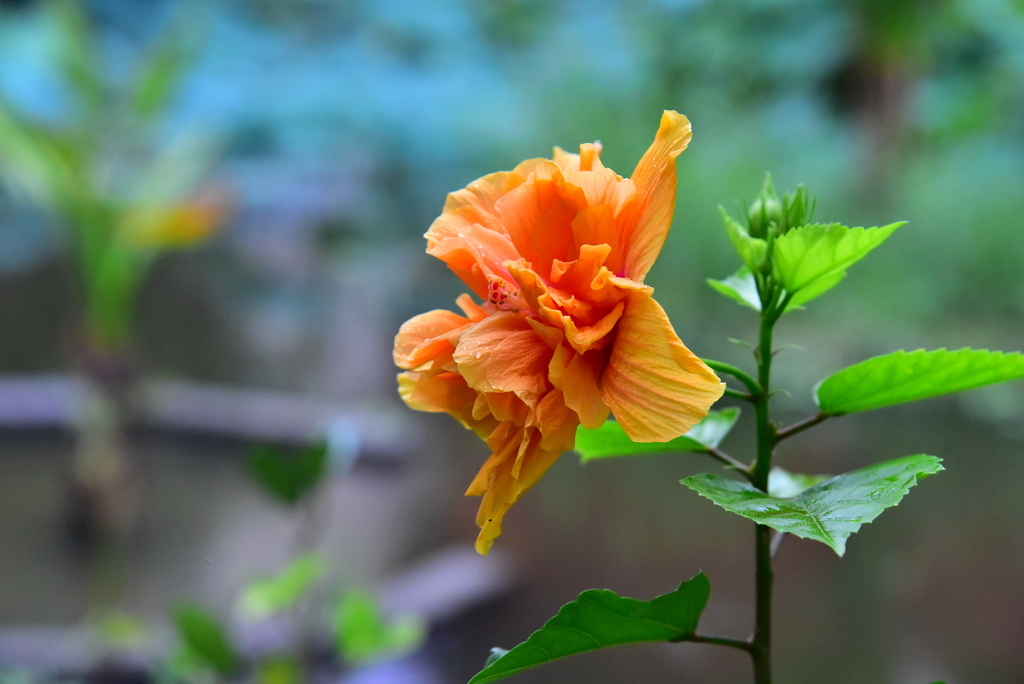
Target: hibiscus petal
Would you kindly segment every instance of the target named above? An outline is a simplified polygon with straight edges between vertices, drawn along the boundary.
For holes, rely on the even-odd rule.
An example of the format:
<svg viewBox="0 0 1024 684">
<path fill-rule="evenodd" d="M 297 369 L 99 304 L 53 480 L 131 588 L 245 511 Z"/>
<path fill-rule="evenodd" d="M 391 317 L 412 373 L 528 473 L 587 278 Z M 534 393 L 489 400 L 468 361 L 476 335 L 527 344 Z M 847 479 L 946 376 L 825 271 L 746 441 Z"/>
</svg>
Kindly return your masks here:
<svg viewBox="0 0 1024 684">
<path fill-rule="evenodd" d="M 478 224 L 502 233 L 500 220 L 494 204 L 505 194 L 525 181 L 526 175 L 517 166 L 517 170 L 489 174 L 474 181 L 465 188 L 451 193 L 447 196 L 441 217 L 450 219 L 431 226 L 426 235 L 429 247 L 433 241 L 449 236 L 448 229 L 456 233 L 459 226 Z M 536 163 L 542 160 L 529 160 L 519 165 L 524 168 L 532 162 Z"/>
<path fill-rule="evenodd" d="M 585 143 L 580 146 L 580 154 L 570 153 L 556 146 L 553 155 L 552 160 L 564 171 L 585 171 L 596 170 L 605 168 L 599 157 L 603 147 L 599 141 L 592 143 Z"/>
<path fill-rule="evenodd" d="M 626 239 L 624 270 L 626 276 L 635 280 L 642 280 L 653 264 L 663 245 L 671 226 L 676 194 L 676 176 L 675 159 L 687 146 L 692 136 L 691 125 L 686 117 L 673 111 L 665 111 L 654 141 L 638 164 L 632 176 L 636 189 L 636 195 L 623 210 L 621 219 Z"/>
<path fill-rule="evenodd" d="M 395 339 L 393 357 L 396 365 L 407 370 L 415 369 L 432 360 L 447 347 L 452 347 L 451 333 L 468 324 L 469 320 L 450 311 L 444 310 L 434 310 L 414 317 L 402 325 Z"/>
<path fill-rule="evenodd" d="M 412 372 L 398 374 L 399 393 L 402 399 L 413 409 L 429 412 L 444 412 L 449 413 L 468 429 L 472 429 L 479 434 L 489 434 L 493 429 L 496 421 L 488 415 L 482 420 L 473 418 L 472 410 L 477 393 L 467 386 L 464 379 L 456 373 L 444 372 L 432 375 Z"/>
<path fill-rule="evenodd" d="M 605 355 L 599 350 L 581 354 L 567 346 L 563 345 L 556 350 L 549 367 L 549 378 L 554 386 L 562 390 L 565 405 L 577 414 L 579 420 L 585 427 L 592 428 L 600 427 L 608 417 L 609 409 L 603 398 L 598 379 L 605 364 Z"/>
<path fill-rule="evenodd" d="M 492 457 L 498 462 L 489 467 L 485 464 L 487 484 L 477 515 L 477 523 L 481 529 L 476 542 L 477 553 L 486 555 L 497 537 L 501 534 L 503 517 L 510 507 L 522 497 L 540 478 L 562 453 L 561 451 L 548 451 L 539 447 L 540 432 L 531 428 L 521 428 L 509 434 L 507 441 Z M 519 478 L 514 476 L 510 455 L 515 452 L 522 464 Z M 475 481 L 477 488 L 473 493 L 479 490 L 480 482 Z"/>
<path fill-rule="evenodd" d="M 559 167 L 551 161 L 537 166 L 529 181 L 511 191 L 497 202 L 496 207 L 518 255 L 524 258 L 540 273 L 548 272 L 553 259 L 566 260 L 571 253 L 573 240 L 571 225 L 578 211 L 589 204 L 581 188 L 565 181 Z"/>
<path fill-rule="evenodd" d="M 493 451 L 480 469 L 465 493 L 466 496 L 482 496 L 487 493 L 493 482 L 497 479 L 502 465 L 509 461 L 512 455 L 518 452 L 524 436 L 524 428 L 508 421 L 498 423 L 485 439 Z"/>
<path fill-rule="evenodd" d="M 644 442 L 667 441 L 683 434 L 705 417 L 711 405 L 723 395 L 725 386 L 705 364 L 684 346 L 675 333 L 663 309 L 647 292 L 634 292 L 629 296 L 601 383 L 604 399 L 628 436 L 635 441 Z"/>
<path fill-rule="evenodd" d="M 534 330 L 523 316 L 511 313 L 499 313 L 472 325 L 461 334 L 454 356 L 459 371 L 465 378 L 470 387 L 481 392 L 514 392 L 525 400 L 538 398 L 548 390 L 547 369 L 552 353 L 551 348 Z"/>
<path fill-rule="evenodd" d="M 590 249 L 588 259 L 600 262 L 600 266 L 605 266 L 613 272 L 617 272 L 621 268 L 622 254 L 619 231 L 615 221 L 613 207 L 607 203 L 588 207 L 580 211 L 572 222 L 572 229 L 576 252 L 575 256 L 582 256 L 581 251 L 586 246 L 607 246 L 607 251 Z"/>
<path fill-rule="evenodd" d="M 509 277 L 502 265 L 505 261 L 517 259 L 518 255 L 515 248 L 507 236 L 478 224 L 460 226 L 456 233 L 439 230 L 435 233 L 433 225 L 428 235 L 428 245 L 427 253 L 440 259 L 481 298 L 487 299 L 487 282 L 498 278 L 505 279 Z M 435 226 L 445 220 L 445 215 L 434 221 Z M 432 232 L 436 239 L 430 240 Z"/>
<path fill-rule="evenodd" d="M 625 307 L 624 302 L 620 302 L 610 311 L 592 325 L 583 325 L 577 326 L 573 317 L 549 310 L 542 310 L 542 312 L 550 317 L 559 316 L 564 327 L 566 339 L 578 353 L 585 353 L 593 349 L 603 349 L 610 341 L 609 335 L 620 320 Z"/>
<path fill-rule="evenodd" d="M 534 418 L 534 422 L 541 434 L 540 449 L 560 453 L 573 449 L 575 443 L 575 435 L 580 422 L 576 413 L 567 406 L 562 391 L 557 389 L 548 393 L 538 404 Z M 523 461 L 516 464 L 517 470 L 515 474 L 532 485 L 544 472 L 536 472 L 533 464 Z"/>
</svg>

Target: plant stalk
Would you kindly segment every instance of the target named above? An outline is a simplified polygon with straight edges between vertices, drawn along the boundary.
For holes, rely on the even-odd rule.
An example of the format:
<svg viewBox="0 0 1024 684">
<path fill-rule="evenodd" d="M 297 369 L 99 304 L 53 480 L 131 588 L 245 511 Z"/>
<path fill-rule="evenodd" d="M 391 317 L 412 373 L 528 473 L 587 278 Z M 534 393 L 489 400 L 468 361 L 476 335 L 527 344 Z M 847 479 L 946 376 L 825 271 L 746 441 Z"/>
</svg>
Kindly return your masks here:
<svg viewBox="0 0 1024 684">
<path fill-rule="evenodd" d="M 754 399 L 757 433 L 757 451 L 750 478 L 753 486 L 767 493 L 773 452 L 778 440 L 778 435 L 770 417 L 769 403 L 771 397 L 770 382 L 771 366 L 773 357 L 772 338 L 773 328 L 785 307 L 784 301 L 781 305 L 771 306 L 773 297 L 767 297 L 761 318 L 757 355 L 759 391 Z M 756 600 L 755 629 L 750 653 L 753 661 L 755 684 L 772 684 L 771 664 L 772 592 L 774 576 L 772 564 L 772 528 L 757 524 L 755 532 L 755 578 Z"/>
</svg>

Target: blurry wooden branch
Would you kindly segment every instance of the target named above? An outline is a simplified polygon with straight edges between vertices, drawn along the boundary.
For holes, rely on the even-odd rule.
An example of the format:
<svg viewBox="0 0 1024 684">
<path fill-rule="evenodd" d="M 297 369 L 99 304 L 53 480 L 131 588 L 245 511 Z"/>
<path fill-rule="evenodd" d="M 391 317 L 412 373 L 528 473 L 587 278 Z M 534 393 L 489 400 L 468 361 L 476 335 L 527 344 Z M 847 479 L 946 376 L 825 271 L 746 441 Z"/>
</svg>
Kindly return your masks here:
<svg viewBox="0 0 1024 684">
<path fill-rule="evenodd" d="M 398 442 L 408 430 L 398 429 L 397 418 L 387 412 L 374 411 L 372 415 L 302 395 L 262 390 L 245 389 L 175 380 L 148 380 L 141 383 L 138 399 L 141 418 L 139 427 L 151 430 L 192 433 L 250 441 L 302 444 L 327 437 L 357 441 L 346 446 L 359 449 L 361 457 L 395 458 L 404 450 Z M 0 377 L 0 430 L 53 429 L 72 429 L 89 389 L 81 379 L 70 375 L 40 375 L 20 377 Z"/>
</svg>

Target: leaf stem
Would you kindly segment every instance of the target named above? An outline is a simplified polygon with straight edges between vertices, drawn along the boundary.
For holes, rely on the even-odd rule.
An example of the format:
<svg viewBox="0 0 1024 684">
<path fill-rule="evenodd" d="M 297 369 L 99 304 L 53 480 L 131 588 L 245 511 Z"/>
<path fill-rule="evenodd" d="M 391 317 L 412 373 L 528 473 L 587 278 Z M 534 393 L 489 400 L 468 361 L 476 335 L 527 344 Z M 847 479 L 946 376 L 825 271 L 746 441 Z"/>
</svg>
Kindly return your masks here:
<svg viewBox="0 0 1024 684">
<path fill-rule="evenodd" d="M 752 396 L 755 396 L 761 392 L 761 387 L 755 379 L 741 369 L 733 365 L 709 359 L 702 359 L 703 362 L 714 371 L 732 376 L 746 386 Z"/>
<path fill-rule="evenodd" d="M 711 644 L 725 646 L 751 652 L 753 647 L 750 641 L 734 639 L 723 637 L 711 636 L 694 634 L 684 639 L 691 642 Z"/>
<path fill-rule="evenodd" d="M 720 449 L 713 446 L 706 446 L 704 452 L 729 467 L 733 468 L 747 476 L 749 480 L 751 476 L 749 467 Z"/>
<path fill-rule="evenodd" d="M 783 440 L 818 424 L 831 417 L 831 415 L 819 411 L 819 413 L 797 422 L 784 428 L 780 429 L 776 432 L 776 437 L 777 441 Z"/>
<path fill-rule="evenodd" d="M 727 387 L 724 391 L 724 395 L 727 396 L 749 402 L 753 402 L 754 399 L 752 395 L 738 390 Z"/>
</svg>

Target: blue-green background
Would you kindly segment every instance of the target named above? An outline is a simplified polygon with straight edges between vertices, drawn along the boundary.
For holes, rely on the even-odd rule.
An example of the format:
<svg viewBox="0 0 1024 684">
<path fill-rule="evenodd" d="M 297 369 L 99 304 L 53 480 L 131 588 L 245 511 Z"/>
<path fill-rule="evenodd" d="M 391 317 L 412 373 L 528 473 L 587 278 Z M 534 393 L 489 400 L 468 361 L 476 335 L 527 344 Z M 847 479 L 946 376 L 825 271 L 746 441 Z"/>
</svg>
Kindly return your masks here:
<svg viewBox="0 0 1024 684">
<path fill-rule="evenodd" d="M 390 339 L 403 320 L 428 308 L 450 307 L 462 284 L 423 252 L 422 236 L 450 190 L 524 159 L 600 139 L 606 164 L 626 176 L 652 139 L 662 109 L 678 109 L 693 121 L 694 141 L 680 159 L 675 227 L 649 280 L 685 342 L 700 355 L 747 364 L 748 351 L 726 339 L 752 337 L 752 317 L 703 285 L 737 268 L 716 208 L 739 212 L 770 170 L 780 191 L 805 182 L 818 198 L 817 219 L 859 225 L 909 222 L 832 293 L 781 323 L 778 367 L 782 416 L 796 420 L 811 410 L 810 385 L 834 369 L 894 348 L 1024 348 L 1024 8 L 1018 0 L 704 0 L 465 0 L 133 2 L 86 2 L 114 79 L 167 24 L 184 21 L 201 46 L 167 118 L 168 135 L 184 126 L 201 126 L 224 145 L 214 177 L 236 198 L 232 225 L 202 249 L 171 256 L 157 267 L 143 298 L 138 331 L 148 367 L 155 375 L 294 393 L 389 416 L 397 430 L 429 435 L 400 454 L 412 464 L 412 485 L 399 491 L 353 474 L 345 496 L 402 513 L 391 520 L 339 516 L 334 525 L 360 527 L 337 563 L 364 575 L 392 571 L 443 543 L 471 544 L 476 501 L 459 498 L 486 453 L 447 418 L 407 415 L 393 394 Z M 778 561 L 778 674 L 780 682 L 1017 682 L 1024 668 L 1024 388 L 1020 384 L 829 423 L 794 440 L 779 456 L 793 470 L 835 472 L 920 451 L 942 456 L 947 468 L 851 540 L 846 560 L 808 541 L 786 540 Z M 570 454 L 511 512 L 498 548 L 508 551 L 522 580 L 511 598 L 473 616 L 473 625 L 432 641 L 435 682 L 464 681 L 494 645 L 512 646 L 584 588 L 605 587 L 647 599 L 703 568 L 713 584 L 708 630 L 744 636 L 749 624 L 752 531 L 676 483 L 710 464 L 687 455 L 578 465 Z M 56 540 L 65 440 L 11 430 L 0 436 L 0 628 L 76 624 L 88 618 L 88 602 Z M 200 594 L 229 611 L 228 588 L 203 579 L 201 566 L 170 579 L 145 575 L 146 559 L 192 553 L 198 537 L 258 567 L 274 565 L 253 549 L 261 543 L 226 524 L 211 499 L 262 503 L 247 493 L 240 446 L 199 441 L 154 448 L 141 576 L 127 609 L 156 621 L 173 599 Z M 74 282 L 62 273 L 59 240 L 42 215 L 0 193 L 0 372 L 10 375 L 68 370 Z M 647 647 L 592 656 L 521 676 L 523 682 L 745 681 L 743 655 L 686 645 Z M 37 2 L 0 2 L 0 92 L 36 116 L 59 123 L 70 105 L 50 63 L 56 35 Z M 741 429 L 724 447 L 742 456 L 750 437 Z M 210 516 L 188 516 L 189 500 L 212 506 Z"/>
</svg>

